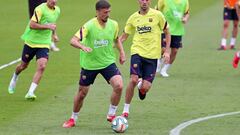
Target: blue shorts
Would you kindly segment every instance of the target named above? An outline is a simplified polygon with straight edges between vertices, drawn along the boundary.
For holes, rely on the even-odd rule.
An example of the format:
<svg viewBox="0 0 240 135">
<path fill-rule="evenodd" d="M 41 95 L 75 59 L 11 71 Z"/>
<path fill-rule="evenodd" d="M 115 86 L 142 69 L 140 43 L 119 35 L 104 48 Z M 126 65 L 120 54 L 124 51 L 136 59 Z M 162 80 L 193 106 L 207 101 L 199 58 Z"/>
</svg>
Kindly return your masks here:
<svg viewBox="0 0 240 135">
<path fill-rule="evenodd" d="M 103 69 L 95 70 L 87 70 L 82 68 L 80 75 L 79 85 L 84 86 L 88 86 L 94 83 L 96 76 L 100 73 L 105 79 L 109 84 L 110 79 L 114 76 L 117 75 L 121 75 L 121 74 L 115 63 L 114 63 L 112 64 L 107 67 Z"/>
<path fill-rule="evenodd" d="M 224 8 L 223 17 L 224 20 L 236 20 L 237 21 L 238 20 L 238 16 L 236 10 L 237 9 L 234 9 Z"/>
<path fill-rule="evenodd" d="M 48 57 L 49 49 L 47 48 L 32 48 L 29 46 L 25 44 L 22 52 L 22 60 L 23 62 L 28 63 L 32 60 L 35 55 L 36 55 L 36 60 L 40 58 L 44 58 L 48 59 L 49 55 Z"/>
<path fill-rule="evenodd" d="M 182 36 L 179 36 L 171 35 L 171 39 L 170 48 L 178 48 L 176 49 L 181 48 L 182 48 Z M 162 34 L 162 40 L 161 44 L 162 42 L 162 47 L 164 47 L 165 49 L 166 45 L 166 41 L 165 34 Z"/>
<path fill-rule="evenodd" d="M 138 55 L 139 54 L 135 54 L 131 56 L 130 75 L 131 74 L 138 75 L 138 77 L 144 79 L 142 80 L 146 80 L 152 83 L 155 77 L 157 64 L 157 59 L 152 59 L 144 58 Z"/>
</svg>

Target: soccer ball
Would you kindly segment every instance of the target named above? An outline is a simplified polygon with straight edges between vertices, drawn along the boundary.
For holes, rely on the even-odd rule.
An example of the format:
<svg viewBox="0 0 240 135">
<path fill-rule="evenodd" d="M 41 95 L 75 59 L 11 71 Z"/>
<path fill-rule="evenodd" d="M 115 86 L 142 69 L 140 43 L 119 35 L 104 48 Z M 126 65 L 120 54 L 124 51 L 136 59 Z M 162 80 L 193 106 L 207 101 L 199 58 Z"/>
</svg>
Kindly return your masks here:
<svg viewBox="0 0 240 135">
<path fill-rule="evenodd" d="M 117 116 L 117 117 L 113 119 L 111 127 L 113 128 L 111 129 L 117 133 L 121 133 L 125 132 L 128 128 L 128 122 L 126 118 L 122 116 Z"/>
</svg>

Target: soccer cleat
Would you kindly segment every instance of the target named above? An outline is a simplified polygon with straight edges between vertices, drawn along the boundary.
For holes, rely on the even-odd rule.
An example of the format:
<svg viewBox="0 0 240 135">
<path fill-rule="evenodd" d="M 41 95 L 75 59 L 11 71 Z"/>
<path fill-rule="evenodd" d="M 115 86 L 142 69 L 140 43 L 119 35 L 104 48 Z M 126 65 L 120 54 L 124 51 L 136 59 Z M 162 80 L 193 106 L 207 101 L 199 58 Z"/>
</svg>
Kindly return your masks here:
<svg viewBox="0 0 240 135">
<path fill-rule="evenodd" d="M 169 76 L 165 71 L 161 71 L 160 74 L 162 77 L 169 77 Z"/>
<path fill-rule="evenodd" d="M 51 51 L 56 51 L 54 52 L 60 51 L 60 49 L 56 47 L 51 47 Z"/>
<path fill-rule="evenodd" d="M 26 101 L 27 100 L 31 100 L 33 101 L 38 97 L 36 95 L 27 93 L 25 96 Z"/>
<path fill-rule="evenodd" d="M 233 67 L 236 68 L 238 67 L 239 59 L 240 59 L 237 55 L 237 53 L 235 53 L 232 63 Z"/>
<path fill-rule="evenodd" d="M 8 93 L 10 94 L 14 94 L 15 90 L 15 87 L 13 87 L 9 86 L 8 89 Z"/>
<path fill-rule="evenodd" d="M 8 90 L 9 94 L 13 94 L 15 91 L 16 86 L 16 82 L 17 80 L 12 79 L 9 85 Z"/>
<path fill-rule="evenodd" d="M 227 48 L 225 46 L 221 46 L 216 50 L 226 50 Z"/>
<path fill-rule="evenodd" d="M 139 98 L 142 100 L 144 100 L 146 96 L 146 92 L 140 89 L 138 89 Z"/>
<path fill-rule="evenodd" d="M 70 128 L 75 126 L 75 122 L 73 118 L 70 118 L 68 121 L 64 122 L 63 126 L 61 127 L 66 128 Z"/>
<path fill-rule="evenodd" d="M 121 114 L 121 116 L 126 118 L 127 119 L 128 119 L 129 113 L 125 112 Z"/>
<path fill-rule="evenodd" d="M 117 115 L 107 115 L 107 121 L 112 122 L 113 120 L 116 116 Z"/>
<path fill-rule="evenodd" d="M 236 50 L 235 46 L 234 45 L 230 45 L 230 49 L 232 50 Z"/>
</svg>

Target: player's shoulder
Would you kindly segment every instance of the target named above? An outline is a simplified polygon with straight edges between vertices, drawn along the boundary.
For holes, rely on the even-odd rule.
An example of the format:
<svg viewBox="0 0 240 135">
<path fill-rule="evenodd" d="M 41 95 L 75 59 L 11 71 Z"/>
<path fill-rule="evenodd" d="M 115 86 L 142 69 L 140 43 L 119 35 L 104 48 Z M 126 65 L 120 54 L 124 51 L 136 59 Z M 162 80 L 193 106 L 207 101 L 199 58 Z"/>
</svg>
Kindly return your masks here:
<svg viewBox="0 0 240 135">
<path fill-rule="evenodd" d="M 109 21 L 116 26 L 118 25 L 118 22 L 116 20 L 109 18 L 108 21 Z"/>
<path fill-rule="evenodd" d="M 56 12 L 60 13 L 60 7 L 59 6 L 55 6 L 55 8 Z"/>
</svg>

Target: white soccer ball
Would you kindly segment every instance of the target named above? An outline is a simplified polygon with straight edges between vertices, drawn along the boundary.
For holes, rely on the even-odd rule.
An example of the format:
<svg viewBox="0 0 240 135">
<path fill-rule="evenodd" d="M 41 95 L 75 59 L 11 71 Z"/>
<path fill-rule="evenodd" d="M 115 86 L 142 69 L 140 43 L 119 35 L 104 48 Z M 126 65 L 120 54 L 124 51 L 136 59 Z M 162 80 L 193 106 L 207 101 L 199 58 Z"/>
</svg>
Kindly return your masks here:
<svg viewBox="0 0 240 135">
<path fill-rule="evenodd" d="M 113 119 L 111 127 L 113 128 L 111 129 L 117 133 L 121 133 L 125 132 L 128 128 L 128 122 L 126 118 L 122 116 L 117 116 L 117 117 Z"/>
</svg>

